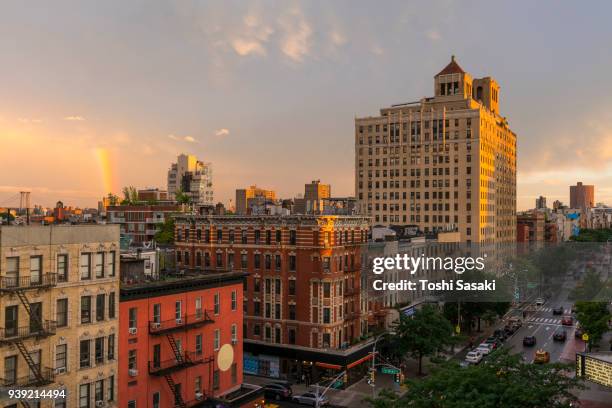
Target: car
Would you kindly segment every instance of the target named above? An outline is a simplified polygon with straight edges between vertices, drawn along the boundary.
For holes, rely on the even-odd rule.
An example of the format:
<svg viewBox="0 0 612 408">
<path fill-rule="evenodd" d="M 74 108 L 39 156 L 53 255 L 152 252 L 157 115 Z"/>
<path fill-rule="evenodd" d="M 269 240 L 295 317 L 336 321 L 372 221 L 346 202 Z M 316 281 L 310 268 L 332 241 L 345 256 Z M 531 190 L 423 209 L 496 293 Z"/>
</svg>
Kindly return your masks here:
<svg viewBox="0 0 612 408">
<path fill-rule="evenodd" d="M 548 363 L 550 360 L 550 353 L 542 349 L 540 349 L 536 351 L 534 359 L 534 363 L 539 364 Z"/>
<path fill-rule="evenodd" d="M 293 396 L 291 400 L 299 404 L 303 404 L 315 406 L 317 405 L 317 399 L 320 406 L 329 405 L 329 400 L 324 396 L 318 396 L 312 392 L 307 392 L 300 395 Z"/>
<path fill-rule="evenodd" d="M 265 397 L 270 399 L 281 400 L 290 399 L 292 395 L 292 390 L 290 386 L 286 384 L 275 382 L 264 384 L 263 388 Z"/>
<path fill-rule="evenodd" d="M 523 346 L 533 346 L 535 345 L 537 341 L 535 336 L 525 336 L 523 339 Z"/>
<path fill-rule="evenodd" d="M 487 355 L 493 351 L 493 347 L 491 344 L 483 343 L 479 345 L 474 351 L 477 351 L 484 355 Z"/>
<path fill-rule="evenodd" d="M 541 297 L 540 297 L 535 300 L 536 307 L 537 306 L 541 306 L 545 303 L 545 299 Z"/>
<path fill-rule="evenodd" d="M 497 349 L 500 345 L 501 343 L 497 337 L 496 337 L 490 336 L 492 337 L 488 337 L 483 343 L 491 345 L 493 350 Z"/>
<path fill-rule="evenodd" d="M 515 326 L 511 325 L 506 325 L 504 328 L 504 330 L 506 337 L 507 338 L 511 336 L 515 333 L 517 329 Z"/>
<path fill-rule="evenodd" d="M 559 306 L 559 307 L 553 309 L 552 311 L 553 315 L 562 315 L 564 314 L 564 310 L 563 306 Z"/>
<path fill-rule="evenodd" d="M 573 324 L 573 320 L 572 316 L 564 316 L 561 321 L 561 324 L 565 326 L 572 326 Z"/>
<path fill-rule="evenodd" d="M 483 355 L 480 351 L 476 350 L 475 350 L 468 352 L 466 356 L 465 361 L 469 363 L 476 364 L 480 363 L 483 357 Z"/>
<path fill-rule="evenodd" d="M 556 331 L 553 335 L 553 340 L 556 341 L 565 341 L 567 336 L 567 335 L 565 330 L 558 330 L 560 331 Z"/>
<path fill-rule="evenodd" d="M 506 329 L 496 329 L 493 334 L 493 336 L 500 340 L 501 342 L 505 341 L 508 336 L 506 331 L 504 330 Z"/>
</svg>

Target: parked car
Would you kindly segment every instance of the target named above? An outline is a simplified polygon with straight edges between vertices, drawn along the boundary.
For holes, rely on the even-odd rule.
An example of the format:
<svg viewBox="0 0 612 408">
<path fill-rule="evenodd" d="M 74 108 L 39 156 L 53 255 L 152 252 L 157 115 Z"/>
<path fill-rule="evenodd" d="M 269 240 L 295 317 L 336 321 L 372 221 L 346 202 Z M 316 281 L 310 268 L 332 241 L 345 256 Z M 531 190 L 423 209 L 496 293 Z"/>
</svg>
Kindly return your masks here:
<svg viewBox="0 0 612 408">
<path fill-rule="evenodd" d="M 549 352 L 540 349 L 536 351 L 534 359 L 534 363 L 539 364 L 548 363 L 550 360 L 550 356 Z"/>
<path fill-rule="evenodd" d="M 536 307 L 537 306 L 541 306 L 545 303 L 545 299 L 541 297 L 540 297 L 535 300 Z"/>
<path fill-rule="evenodd" d="M 564 316 L 561 321 L 561 324 L 565 326 L 572 326 L 573 324 L 573 320 L 572 316 Z"/>
<path fill-rule="evenodd" d="M 290 386 L 282 383 L 272 382 L 274 383 L 269 383 L 264 385 L 264 393 L 265 397 L 277 400 L 289 399 L 292 395 L 292 390 Z"/>
<path fill-rule="evenodd" d="M 467 353 L 465 360 L 466 361 L 473 364 L 477 364 L 481 362 L 483 355 L 480 351 L 476 350 L 474 350 Z"/>
<path fill-rule="evenodd" d="M 525 336 L 523 339 L 523 346 L 533 346 L 535 345 L 537 341 L 535 336 Z"/>
<path fill-rule="evenodd" d="M 477 351 L 484 355 L 487 355 L 493 351 L 493 347 L 491 344 L 483 343 L 479 345 L 474 351 Z"/>
<path fill-rule="evenodd" d="M 301 404 L 316 406 L 317 399 L 318 397 L 319 406 L 329 405 L 329 400 L 324 396 L 318 396 L 312 392 L 307 392 L 300 395 L 296 395 L 292 397 L 292 401 Z"/>
<path fill-rule="evenodd" d="M 504 330 L 506 329 L 496 329 L 493 334 L 493 336 L 500 340 L 501 342 L 505 341 L 508 336 L 506 331 Z"/>
<path fill-rule="evenodd" d="M 497 337 L 491 336 L 492 337 L 488 337 L 483 343 L 491 345 L 493 350 L 496 350 L 501 344 L 501 343 Z"/>
<path fill-rule="evenodd" d="M 564 310 L 563 306 L 558 306 L 560 307 L 553 308 L 552 312 L 554 316 L 555 315 L 562 315 L 564 314 Z"/>
<path fill-rule="evenodd" d="M 513 325 L 508 324 L 504 327 L 504 331 L 506 335 L 506 337 L 509 337 L 515 333 L 517 329 L 517 327 Z"/>
<path fill-rule="evenodd" d="M 565 341 L 567 336 L 566 331 L 564 330 L 559 330 L 554 333 L 553 338 L 554 341 Z"/>
</svg>

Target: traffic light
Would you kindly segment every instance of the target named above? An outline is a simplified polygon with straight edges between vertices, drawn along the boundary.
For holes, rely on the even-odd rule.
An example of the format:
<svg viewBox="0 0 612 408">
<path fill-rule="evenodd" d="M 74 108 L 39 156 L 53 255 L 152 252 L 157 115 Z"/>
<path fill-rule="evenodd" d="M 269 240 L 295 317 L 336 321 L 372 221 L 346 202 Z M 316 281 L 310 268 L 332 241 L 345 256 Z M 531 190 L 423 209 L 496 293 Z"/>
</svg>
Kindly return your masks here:
<svg viewBox="0 0 612 408">
<path fill-rule="evenodd" d="M 342 380 L 344 385 L 346 386 L 348 383 L 348 374 L 346 371 L 343 375 Z"/>
<path fill-rule="evenodd" d="M 399 371 L 398 373 L 394 374 L 394 379 L 395 383 L 396 383 L 400 384 L 402 381 L 402 375 Z"/>
<path fill-rule="evenodd" d="M 371 369 L 370 368 L 368 380 L 368 385 L 369 383 L 371 385 L 375 383 L 375 370 Z"/>
</svg>

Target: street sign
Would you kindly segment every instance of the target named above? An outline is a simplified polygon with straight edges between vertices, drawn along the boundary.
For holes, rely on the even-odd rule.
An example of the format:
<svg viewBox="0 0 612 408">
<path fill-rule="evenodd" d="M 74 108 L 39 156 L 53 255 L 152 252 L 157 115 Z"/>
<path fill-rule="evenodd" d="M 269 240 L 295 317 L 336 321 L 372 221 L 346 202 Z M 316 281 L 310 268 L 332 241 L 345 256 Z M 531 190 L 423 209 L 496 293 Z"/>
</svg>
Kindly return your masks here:
<svg viewBox="0 0 612 408">
<path fill-rule="evenodd" d="M 582 340 L 586 342 L 589 340 L 589 335 L 586 333 L 585 332 L 582 336 Z"/>
<path fill-rule="evenodd" d="M 389 367 L 384 367 L 384 365 L 381 369 L 381 373 L 386 374 L 390 374 L 394 375 L 399 373 L 400 371 L 400 370 L 395 368 Z"/>
<path fill-rule="evenodd" d="M 533 282 L 528 282 L 527 284 L 527 288 L 532 289 L 536 287 L 537 287 L 537 283 Z"/>
</svg>

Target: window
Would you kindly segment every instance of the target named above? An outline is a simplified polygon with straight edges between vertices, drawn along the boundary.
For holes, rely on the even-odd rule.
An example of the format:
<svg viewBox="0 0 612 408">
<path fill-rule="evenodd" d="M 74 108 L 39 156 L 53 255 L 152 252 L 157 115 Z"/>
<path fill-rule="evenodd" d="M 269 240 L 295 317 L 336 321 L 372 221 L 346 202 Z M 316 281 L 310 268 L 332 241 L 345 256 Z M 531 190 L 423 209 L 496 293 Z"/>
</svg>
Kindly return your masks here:
<svg viewBox="0 0 612 408">
<path fill-rule="evenodd" d="M 131 329 L 136 329 L 137 327 L 137 308 L 130 308 L 129 311 L 128 316 L 129 314 L 129 326 L 127 326 Z"/>
<path fill-rule="evenodd" d="M 237 293 L 235 290 L 231 292 L 231 310 L 234 311 L 237 309 Z"/>
<path fill-rule="evenodd" d="M 271 256 L 267 254 L 266 256 L 265 254 L 265 269 L 269 270 L 270 268 L 271 270 Z"/>
<path fill-rule="evenodd" d="M 103 252 L 99 252 L 95 254 L 95 274 L 96 278 L 103 278 L 104 276 L 104 254 Z"/>
<path fill-rule="evenodd" d="M 7 264 L 6 269 L 6 278 L 7 286 L 11 287 L 15 287 L 19 286 L 19 257 L 7 257 L 6 260 Z"/>
<path fill-rule="evenodd" d="M 253 326 L 253 335 L 256 336 L 260 336 L 261 334 L 261 326 L 258 324 L 257 324 Z"/>
<path fill-rule="evenodd" d="M 281 230 L 276 230 L 276 243 L 281 243 Z"/>
<path fill-rule="evenodd" d="M 99 337 L 95 339 L 95 361 L 96 365 L 104 363 L 104 346 L 105 338 L 103 337 Z"/>
<path fill-rule="evenodd" d="M 247 230 L 242 230 L 241 233 L 241 243 L 243 244 L 247 244 Z"/>
<path fill-rule="evenodd" d="M 214 370 L 213 375 L 213 388 L 214 390 L 218 390 L 220 386 L 220 374 L 219 370 Z"/>
<path fill-rule="evenodd" d="M 82 296 L 81 299 L 81 324 L 91 323 L 91 296 Z"/>
<path fill-rule="evenodd" d="M 266 230 L 266 245 L 271 245 L 271 230 Z"/>
<path fill-rule="evenodd" d="M 246 253 L 242 253 L 244 254 L 241 254 L 241 267 L 242 269 L 246 269 L 248 265 L 247 266 L 248 262 L 247 254 Z"/>
<path fill-rule="evenodd" d="M 107 263 L 108 269 L 108 276 L 110 277 L 114 277 L 115 275 L 115 258 L 116 254 L 115 251 L 110 251 L 108 254 L 108 265 Z"/>
<path fill-rule="evenodd" d="M 288 333 L 289 343 L 290 344 L 295 344 L 296 338 L 296 333 L 295 329 L 289 329 Z"/>
<path fill-rule="evenodd" d="M 228 239 L 230 243 L 234 243 L 234 230 L 229 230 L 229 235 Z"/>
<path fill-rule="evenodd" d="M 135 400 L 132 400 L 128 401 L 128 403 L 127 408 L 136 408 L 136 402 Z"/>
<path fill-rule="evenodd" d="M 103 321 L 105 318 L 105 313 L 106 295 L 104 294 L 100 294 L 96 295 L 96 321 Z"/>
<path fill-rule="evenodd" d="M 80 342 L 80 350 L 79 354 L 80 368 L 86 368 L 91 366 L 90 355 L 90 340 L 83 340 L 81 341 Z"/>
<path fill-rule="evenodd" d="M 160 408 L 160 393 L 158 392 L 154 392 L 153 395 L 152 402 L 153 408 Z"/>
<path fill-rule="evenodd" d="M 216 329 L 214 333 L 214 351 L 219 350 L 220 346 L 220 329 Z"/>
<path fill-rule="evenodd" d="M 289 258 L 289 271 L 296 271 L 296 256 L 294 255 L 290 255 Z"/>
<path fill-rule="evenodd" d="M 216 315 L 220 313 L 220 295 L 218 292 L 214 294 L 214 314 Z"/>
<path fill-rule="evenodd" d="M 107 359 L 110 360 L 114 360 L 115 342 L 115 334 L 110 334 L 108 337 L 108 355 Z"/>
<path fill-rule="evenodd" d="M 292 320 L 296 320 L 296 305 L 294 304 L 290 304 L 289 307 L 289 319 Z"/>
<path fill-rule="evenodd" d="M 17 335 L 18 329 L 18 305 L 8 306 L 5 309 L 5 337 L 11 337 Z"/>
<path fill-rule="evenodd" d="M 42 256 L 30 256 L 30 280 L 33 285 L 42 283 Z"/>
<path fill-rule="evenodd" d="M 201 334 L 197 334 L 195 340 L 195 351 L 197 355 L 201 355 L 203 351 L 202 348 L 202 336 Z"/>
<path fill-rule="evenodd" d="M 182 301 L 178 300 L 180 301 L 175 301 L 175 318 L 177 322 L 181 321 L 182 317 Z"/>
<path fill-rule="evenodd" d="M 232 324 L 231 329 L 231 339 L 232 343 L 237 343 L 237 328 L 236 324 Z"/>
<path fill-rule="evenodd" d="M 257 253 L 255 254 L 254 255 L 254 268 L 256 269 L 260 269 L 261 265 L 260 266 L 261 260 L 261 255 Z"/>
<path fill-rule="evenodd" d="M 294 279 L 290 279 L 288 282 L 288 287 L 289 295 L 295 295 L 296 293 L 296 280 Z"/>
<path fill-rule="evenodd" d="M 281 270 L 281 257 L 280 255 L 276 255 L 275 258 L 275 268 L 277 271 Z"/>
<path fill-rule="evenodd" d="M 160 323 L 161 321 L 161 304 L 158 303 L 153 305 L 153 322 L 156 323 Z"/>
<path fill-rule="evenodd" d="M 115 292 L 111 292 L 109 293 L 108 304 L 108 315 L 109 319 L 111 319 L 115 318 L 116 312 L 116 303 Z"/>
<path fill-rule="evenodd" d="M 104 380 L 100 380 L 95 382 L 94 389 L 94 399 L 96 402 L 100 401 L 104 401 Z"/>
<path fill-rule="evenodd" d="M 90 408 L 90 384 L 83 384 L 79 386 L 79 408 Z"/>
<path fill-rule="evenodd" d="M 68 324 L 68 299 L 58 299 L 56 302 L 56 321 L 57 327 L 66 327 Z"/>
<path fill-rule="evenodd" d="M 132 370 L 137 368 L 137 351 L 134 349 L 128 351 L 128 369 Z"/>
<path fill-rule="evenodd" d="M 68 280 L 68 255 L 66 254 L 59 254 L 57 257 L 57 276 L 58 282 L 67 282 Z"/>
<path fill-rule="evenodd" d="M 4 360 L 4 381 L 6 386 L 14 385 L 16 381 L 17 377 L 17 355 L 13 356 L 7 357 Z"/>
<path fill-rule="evenodd" d="M 108 401 L 114 401 L 115 393 L 115 388 L 114 375 L 108 377 L 108 397 L 107 395 Z"/>
<path fill-rule="evenodd" d="M 330 283 L 328 282 L 324 282 L 323 285 L 323 297 L 325 298 L 329 298 L 330 296 Z"/>
<path fill-rule="evenodd" d="M 323 308 L 323 322 L 324 324 L 328 324 L 331 322 L 330 313 L 330 308 Z"/>
<path fill-rule="evenodd" d="M 66 370 L 67 366 L 67 344 L 60 344 L 62 345 L 57 345 L 55 349 L 55 366 L 56 372 L 60 369 Z"/>
<path fill-rule="evenodd" d="M 296 245 L 296 231 L 294 230 L 290 230 L 289 233 L 289 244 L 292 245 Z"/>
<path fill-rule="evenodd" d="M 81 280 L 84 280 L 91 279 L 91 254 L 89 253 L 82 253 L 80 257 L 80 270 Z"/>
<path fill-rule="evenodd" d="M 196 318 L 201 318 L 203 314 L 202 303 L 202 299 L 201 297 L 197 297 L 195 300 L 195 310 Z"/>
</svg>

